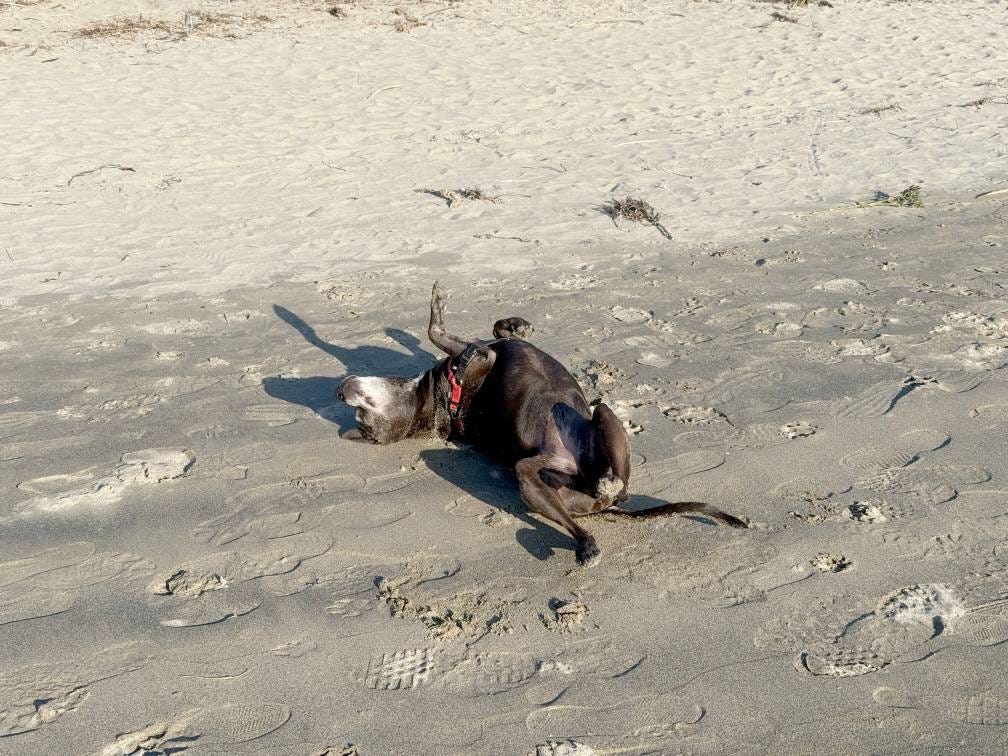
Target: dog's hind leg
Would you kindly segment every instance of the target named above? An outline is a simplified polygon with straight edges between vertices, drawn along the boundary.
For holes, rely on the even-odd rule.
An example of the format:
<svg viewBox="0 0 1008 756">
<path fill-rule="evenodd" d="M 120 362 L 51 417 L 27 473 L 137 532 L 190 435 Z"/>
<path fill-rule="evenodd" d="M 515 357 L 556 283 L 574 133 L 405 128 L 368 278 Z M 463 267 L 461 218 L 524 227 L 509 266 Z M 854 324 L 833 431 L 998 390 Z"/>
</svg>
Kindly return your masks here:
<svg viewBox="0 0 1008 756">
<path fill-rule="evenodd" d="M 557 492 L 563 504 L 565 510 L 573 517 L 577 518 L 605 511 L 613 507 L 613 500 L 609 498 L 600 498 L 587 493 L 579 487 L 579 480 L 575 476 L 550 469 L 542 469 L 539 476 L 552 488 Z"/>
<path fill-rule="evenodd" d="M 428 334 L 431 343 L 451 357 L 458 356 L 472 340 L 467 340 L 446 332 L 444 326 L 444 311 L 447 294 L 440 286 L 439 282 L 435 281 L 432 291 L 431 302 L 431 310 Z"/>
<path fill-rule="evenodd" d="M 576 560 L 583 565 L 595 563 L 600 554 L 595 539 L 583 528 L 575 522 L 572 516 L 567 510 L 558 492 L 544 480 L 543 474 L 547 475 L 552 471 L 548 467 L 556 461 L 549 455 L 540 455 L 520 460 L 515 466 L 522 499 L 531 510 L 549 519 L 566 529 L 576 541 Z"/>
<path fill-rule="evenodd" d="M 498 339 L 502 339 L 517 338 L 525 340 L 532 336 L 534 332 L 534 328 L 531 323 L 523 318 L 514 316 L 496 321 L 493 327 L 493 335 Z"/>
</svg>

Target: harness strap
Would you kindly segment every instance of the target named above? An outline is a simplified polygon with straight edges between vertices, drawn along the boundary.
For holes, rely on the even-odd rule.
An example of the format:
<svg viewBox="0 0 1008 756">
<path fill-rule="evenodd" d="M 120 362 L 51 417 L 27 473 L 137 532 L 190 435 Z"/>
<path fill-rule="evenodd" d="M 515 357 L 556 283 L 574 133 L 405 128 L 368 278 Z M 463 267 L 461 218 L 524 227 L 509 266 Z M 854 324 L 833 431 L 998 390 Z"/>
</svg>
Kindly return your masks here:
<svg viewBox="0 0 1008 756">
<path fill-rule="evenodd" d="M 447 365 L 447 375 L 451 391 L 449 399 L 449 413 L 456 430 L 461 433 L 463 429 L 463 418 L 460 410 L 463 393 L 463 387 L 461 381 L 464 376 L 469 363 L 473 357 L 478 351 L 479 347 L 474 344 L 468 344 L 455 361 L 449 358 Z"/>
</svg>

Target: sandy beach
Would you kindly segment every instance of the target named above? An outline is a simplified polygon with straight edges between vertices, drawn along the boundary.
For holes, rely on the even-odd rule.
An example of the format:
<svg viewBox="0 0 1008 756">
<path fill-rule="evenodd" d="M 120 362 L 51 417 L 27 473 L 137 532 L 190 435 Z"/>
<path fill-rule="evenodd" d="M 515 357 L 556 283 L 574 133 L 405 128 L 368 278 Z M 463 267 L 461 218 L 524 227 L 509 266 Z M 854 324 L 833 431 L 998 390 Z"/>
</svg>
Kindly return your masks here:
<svg viewBox="0 0 1008 756">
<path fill-rule="evenodd" d="M 1008 110 L 1004 6 L 987 2 L 630 2 L 198 3 L 14 0 L 0 4 L 0 687 L 0 754 L 535 754 L 994 754 L 1008 749 Z M 632 438 L 632 507 L 689 499 L 709 502 L 749 522 L 736 531 L 696 515 L 633 521 L 598 515 L 584 521 L 603 551 L 598 566 L 577 567 L 571 538 L 523 506 L 513 472 L 466 447 L 423 438 L 383 447 L 347 443 L 337 435 L 355 421 L 334 391 L 344 375 L 417 375 L 441 357 L 425 338 L 432 281 L 450 288 L 450 330 L 485 339 L 496 319 L 518 314 L 536 325 L 532 341 L 569 367 L 587 394 L 613 406 Z M 628 198 L 644 200 L 659 216 L 640 222 L 618 210 Z"/>
</svg>

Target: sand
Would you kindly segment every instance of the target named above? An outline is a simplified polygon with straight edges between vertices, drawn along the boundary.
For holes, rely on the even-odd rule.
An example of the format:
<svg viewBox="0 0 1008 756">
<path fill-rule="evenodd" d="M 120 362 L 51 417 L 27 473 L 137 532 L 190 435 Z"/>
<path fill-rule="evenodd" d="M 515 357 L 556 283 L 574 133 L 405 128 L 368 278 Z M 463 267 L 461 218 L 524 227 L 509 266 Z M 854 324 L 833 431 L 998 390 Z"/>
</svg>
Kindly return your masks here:
<svg viewBox="0 0 1008 756">
<path fill-rule="evenodd" d="M 0 14 L 0 753 L 539 754 L 692 753 L 992 753 L 1008 749 L 1008 456 L 1007 186 L 1008 62 L 998 5 L 978 2 L 786 4 L 679 2 L 353 3 L 92 3 L 13 0 Z M 587 520 L 603 552 L 597 567 L 577 568 L 571 538 L 524 510 L 513 475 L 470 449 L 425 438 L 379 448 L 340 441 L 353 416 L 333 395 L 344 374 L 415 375 L 437 359 L 424 334 L 432 279 L 450 287 L 450 330 L 487 338 L 494 319 L 518 314 L 536 325 L 533 341 L 568 365 L 588 393 L 613 405 L 632 435 L 634 507 L 698 498 L 748 520 L 741 532 L 692 516 L 643 521 Z M 612 213 L 628 197 L 649 203 L 661 228 Z M 885 202 L 917 184 L 923 207 Z"/>
</svg>

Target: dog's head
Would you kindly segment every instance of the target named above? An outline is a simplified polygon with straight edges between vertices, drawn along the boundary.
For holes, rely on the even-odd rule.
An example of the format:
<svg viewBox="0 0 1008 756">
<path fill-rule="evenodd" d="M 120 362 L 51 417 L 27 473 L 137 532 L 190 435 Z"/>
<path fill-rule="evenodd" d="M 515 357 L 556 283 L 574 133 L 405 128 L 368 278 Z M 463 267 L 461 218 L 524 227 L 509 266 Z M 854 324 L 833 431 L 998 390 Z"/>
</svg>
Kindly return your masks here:
<svg viewBox="0 0 1008 756">
<path fill-rule="evenodd" d="M 429 429 L 430 424 L 424 416 L 429 410 L 430 379 L 428 372 L 414 377 L 367 377 L 349 376 L 342 381 L 336 392 L 338 398 L 354 408 L 357 427 L 344 433 L 343 438 L 380 444 L 389 444 L 418 434 Z"/>
</svg>

